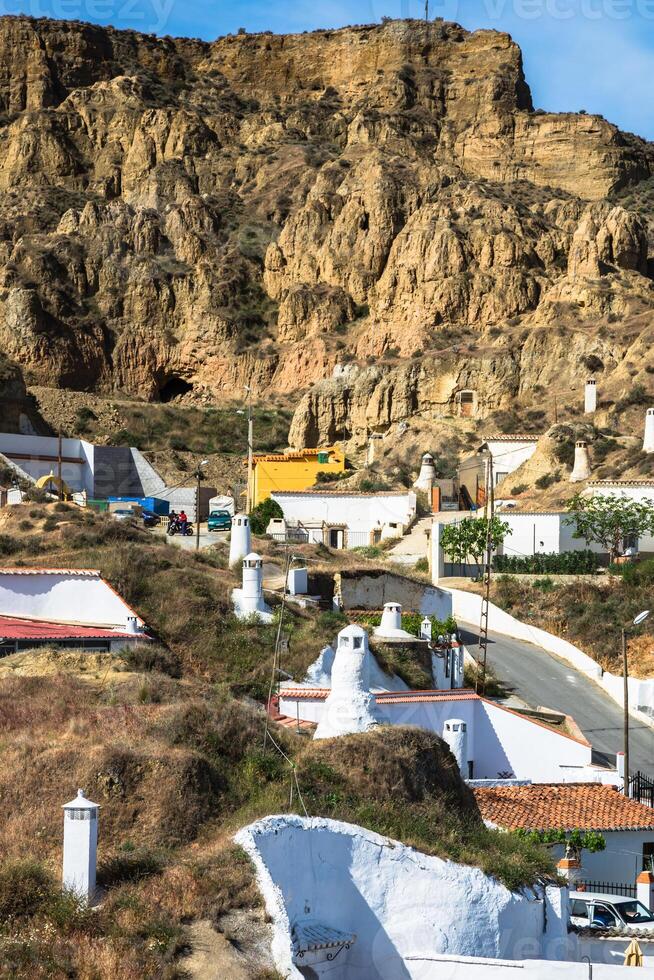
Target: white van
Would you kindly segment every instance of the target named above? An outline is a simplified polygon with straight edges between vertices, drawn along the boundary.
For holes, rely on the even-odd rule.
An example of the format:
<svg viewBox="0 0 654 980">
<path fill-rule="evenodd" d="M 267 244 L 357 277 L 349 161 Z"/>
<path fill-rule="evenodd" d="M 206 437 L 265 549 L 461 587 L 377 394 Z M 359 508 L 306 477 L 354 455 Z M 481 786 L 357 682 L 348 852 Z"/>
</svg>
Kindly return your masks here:
<svg viewBox="0 0 654 980">
<path fill-rule="evenodd" d="M 571 921 L 574 926 L 602 929 L 634 930 L 640 932 L 654 932 L 654 915 L 639 901 L 618 894 L 570 891 Z"/>
</svg>

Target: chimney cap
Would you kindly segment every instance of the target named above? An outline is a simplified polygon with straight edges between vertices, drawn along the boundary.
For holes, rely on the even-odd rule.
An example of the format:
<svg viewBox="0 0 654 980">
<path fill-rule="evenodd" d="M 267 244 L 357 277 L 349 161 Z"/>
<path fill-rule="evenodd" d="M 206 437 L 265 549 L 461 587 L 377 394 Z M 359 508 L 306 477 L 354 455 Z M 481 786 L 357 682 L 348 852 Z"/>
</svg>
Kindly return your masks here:
<svg viewBox="0 0 654 980">
<path fill-rule="evenodd" d="M 92 801 L 87 798 L 83 789 L 78 789 L 77 796 L 75 799 L 63 805 L 62 808 L 66 810 L 69 809 L 83 809 L 96 810 L 100 808 L 100 805 Z"/>
</svg>

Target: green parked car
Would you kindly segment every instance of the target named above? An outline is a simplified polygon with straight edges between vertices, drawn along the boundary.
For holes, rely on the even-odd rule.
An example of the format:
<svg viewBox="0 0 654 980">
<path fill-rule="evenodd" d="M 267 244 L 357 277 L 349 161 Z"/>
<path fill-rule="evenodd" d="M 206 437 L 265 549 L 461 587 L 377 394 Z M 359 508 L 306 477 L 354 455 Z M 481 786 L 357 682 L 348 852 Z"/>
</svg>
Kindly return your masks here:
<svg viewBox="0 0 654 980">
<path fill-rule="evenodd" d="M 208 532 L 226 531 L 230 531 L 232 526 L 232 519 L 228 511 L 215 511 L 210 513 L 208 520 Z"/>
</svg>

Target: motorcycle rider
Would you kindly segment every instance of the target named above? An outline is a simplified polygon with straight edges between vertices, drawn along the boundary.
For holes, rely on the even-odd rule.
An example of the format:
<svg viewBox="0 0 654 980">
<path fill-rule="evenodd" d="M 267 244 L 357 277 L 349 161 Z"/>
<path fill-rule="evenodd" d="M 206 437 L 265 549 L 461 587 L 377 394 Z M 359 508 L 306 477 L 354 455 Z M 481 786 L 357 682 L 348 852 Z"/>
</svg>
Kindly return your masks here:
<svg viewBox="0 0 654 980">
<path fill-rule="evenodd" d="M 178 520 L 178 516 L 174 510 L 169 511 L 169 519 L 167 533 L 171 534 L 172 529 L 174 528 Z"/>
<path fill-rule="evenodd" d="M 181 536 L 185 536 L 187 532 L 188 522 L 188 517 L 183 509 L 180 513 L 178 518 Z"/>
</svg>

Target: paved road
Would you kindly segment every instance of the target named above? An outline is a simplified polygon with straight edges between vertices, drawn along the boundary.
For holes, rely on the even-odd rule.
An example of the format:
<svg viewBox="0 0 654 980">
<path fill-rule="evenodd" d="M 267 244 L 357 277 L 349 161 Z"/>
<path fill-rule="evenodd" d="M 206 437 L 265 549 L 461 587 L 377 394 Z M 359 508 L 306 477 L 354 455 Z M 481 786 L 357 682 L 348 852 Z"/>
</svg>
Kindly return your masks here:
<svg viewBox="0 0 654 980">
<path fill-rule="evenodd" d="M 194 551 L 196 548 L 196 543 L 195 526 L 194 533 L 191 537 L 182 537 L 181 535 L 167 536 L 165 527 L 162 526 L 152 529 L 152 533 L 168 538 L 167 542 L 184 550 Z M 229 532 L 208 532 L 206 523 L 201 525 L 200 532 L 200 549 L 203 550 L 213 546 L 221 542 L 226 542 Z"/>
<path fill-rule="evenodd" d="M 596 761 L 615 763 L 615 753 L 622 750 L 623 732 L 623 711 L 604 691 L 585 675 L 576 671 L 566 663 L 534 645 L 497 634 L 490 634 L 488 661 L 493 672 L 507 690 L 516 695 L 532 707 L 544 706 L 572 716 L 594 748 Z M 654 730 L 632 718 L 630 732 L 630 767 L 632 771 L 640 770 L 654 777 Z M 462 629 L 463 641 L 471 644 L 471 653 L 475 654 L 474 646 L 477 642 L 478 631 L 472 626 Z"/>
</svg>

